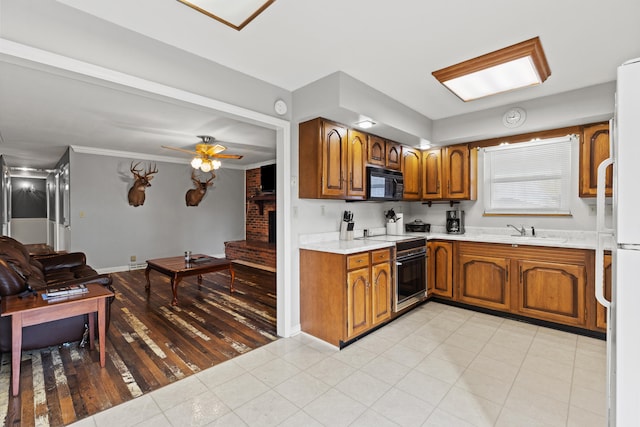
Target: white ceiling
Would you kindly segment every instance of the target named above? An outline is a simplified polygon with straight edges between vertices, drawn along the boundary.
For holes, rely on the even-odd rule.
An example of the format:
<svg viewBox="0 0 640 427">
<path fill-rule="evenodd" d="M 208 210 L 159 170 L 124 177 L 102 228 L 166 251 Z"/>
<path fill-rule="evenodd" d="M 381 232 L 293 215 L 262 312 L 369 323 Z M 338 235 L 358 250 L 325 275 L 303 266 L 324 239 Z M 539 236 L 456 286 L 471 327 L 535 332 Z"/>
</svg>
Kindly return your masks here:
<svg viewBox="0 0 640 427">
<path fill-rule="evenodd" d="M 326 0 L 320 1 L 278 0 L 240 32 L 230 28 L 174 0 L 58 0 L 61 10 L 68 6 L 115 24 L 113 31 L 130 30 L 292 91 L 340 70 L 433 120 L 464 114 L 590 86 L 614 80 L 616 67 L 626 60 L 640 56 L 640 3 L 636 0 L 541 0 L 534 2 L 460 0 L 455 2 L 356 0 Z M 212 115 L 209 111 L 166 99 L 160 99 L 91 84 L 0 61 L 0 143 L 10 165 L 48 167 L 63 145 L 83 145 L 161 155 L 175 155 L 159 148 L 161 144 L 189 147 L 197 142 L 196 135 L 209 134 L 224 142 L 230 152 L 247 155 L 239 164 L 249 165 L 275 158 L 274 131 Z M 450 93 L 431 76 L 432 71 L 536 36 L 540 36 L 553 75 L 542 85 L 465 103 Z M 1 0 L 1 8 L 29 8 L 43 0 Z M 75 13 L 69 25 L 82 25 Z"/>
</svg>

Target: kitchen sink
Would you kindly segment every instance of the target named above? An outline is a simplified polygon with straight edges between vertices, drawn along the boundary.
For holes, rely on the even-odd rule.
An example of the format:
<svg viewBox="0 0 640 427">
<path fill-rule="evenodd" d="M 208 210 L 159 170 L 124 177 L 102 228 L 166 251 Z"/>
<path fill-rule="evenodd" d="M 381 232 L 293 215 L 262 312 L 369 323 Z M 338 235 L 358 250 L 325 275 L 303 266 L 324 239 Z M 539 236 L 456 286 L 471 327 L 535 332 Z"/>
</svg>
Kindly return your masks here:
<svg viewBox="0 0 640 427">
<path fill-rule="evenodd" d="M 512 243 L 513 244 L 517 243 L 528 244 L 526 243 L 534 244 L 538 243 L 539 244 L 564 243 L 567 241 L 567 238 L 556 237 L 536 236 L 505 235 L 485 234 L 476 236 L 479 241 L 496 242 Z"/>
</svg>

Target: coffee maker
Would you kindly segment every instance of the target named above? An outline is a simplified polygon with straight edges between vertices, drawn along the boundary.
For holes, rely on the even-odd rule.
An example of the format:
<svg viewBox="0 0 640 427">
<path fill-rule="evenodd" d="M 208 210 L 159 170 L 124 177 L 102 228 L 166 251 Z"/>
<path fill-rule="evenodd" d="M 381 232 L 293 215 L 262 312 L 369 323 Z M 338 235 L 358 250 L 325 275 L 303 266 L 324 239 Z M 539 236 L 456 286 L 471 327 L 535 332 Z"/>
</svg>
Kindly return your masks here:
<svg viewBox="0 0 640 427">
<path fill-rule="evenodd" d="M 464 211 L 456 210 L 450 210 L 446 212 L 446 229 L 447 233 L 452 234 L 464 234 Z"/>
</svg>

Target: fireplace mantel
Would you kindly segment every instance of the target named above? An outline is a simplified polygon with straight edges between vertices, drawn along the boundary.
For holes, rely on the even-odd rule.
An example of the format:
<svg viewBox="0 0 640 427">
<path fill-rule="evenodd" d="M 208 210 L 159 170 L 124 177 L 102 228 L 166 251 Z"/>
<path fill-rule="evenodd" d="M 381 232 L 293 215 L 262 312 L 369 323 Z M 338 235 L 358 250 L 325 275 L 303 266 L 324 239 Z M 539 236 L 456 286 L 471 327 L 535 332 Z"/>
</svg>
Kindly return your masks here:
<svg viewBox="0 0 640 427">
<path fill-rule="evenodd" d="M 256 203 L 258 205 L 259 209 L 259 214 L 263 216 L 264 207 L 264 203 L 267 202 L 273 201 L 274 202 L 276 201 L 276 197 L 275 193 L 265 193 L 263 194 L 259 194 L 251 197 L 249 200 Z"/>
</svg>

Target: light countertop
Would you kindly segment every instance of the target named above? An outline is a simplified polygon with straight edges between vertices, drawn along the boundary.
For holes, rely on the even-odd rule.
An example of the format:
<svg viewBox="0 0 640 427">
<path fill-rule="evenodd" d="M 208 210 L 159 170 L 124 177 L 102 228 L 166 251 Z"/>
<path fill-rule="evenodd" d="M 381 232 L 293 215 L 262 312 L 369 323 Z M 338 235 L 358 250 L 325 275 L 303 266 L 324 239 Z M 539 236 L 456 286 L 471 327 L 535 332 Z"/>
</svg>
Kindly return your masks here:
<svg viewBox="0 0 640 427">
<path fill-rule="evenodd" d="M 401 236 L 408 238 L 424 237 L 429 240 L 466 241 L 489 243 L 538 246 L 564 248 L 587 249 L 595 250 L 596 244 L 595 232 L 548 230 L 541 231 L 535 236 L 515 236 L 508 234 L 504 234 L 503 230 L 487 229 L 476 228 L 463 234 L 451 234 L 440 232 L 421 233 L 417 232 L 405 233 Z M 338 239 L 339 234 L 332 232 L 301 236 L 299 248 L 303 249 L 342 254 L 349 254 L 395 246 L 393 241 L 388 241 L 385 235 L 374 236 L 363 238 L 361 230 L 358 238 L 346 241 Z M 395 236 L 392 240 L 399 240 Z"/>
</svg>

